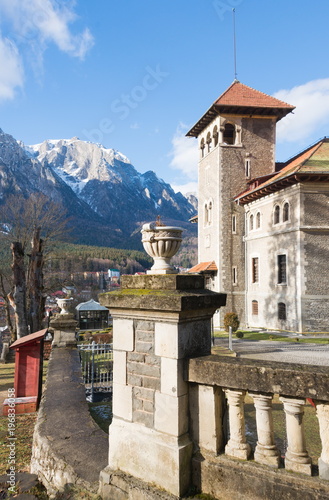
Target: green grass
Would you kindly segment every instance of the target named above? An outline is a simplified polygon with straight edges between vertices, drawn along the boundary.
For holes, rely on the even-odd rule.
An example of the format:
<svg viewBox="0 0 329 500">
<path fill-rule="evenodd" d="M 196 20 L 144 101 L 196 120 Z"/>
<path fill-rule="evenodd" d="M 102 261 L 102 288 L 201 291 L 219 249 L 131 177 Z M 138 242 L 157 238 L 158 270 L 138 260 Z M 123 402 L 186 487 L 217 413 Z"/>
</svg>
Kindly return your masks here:
<svg viewBox="0 0 329 500">
<path fill-rule="evenodd" d="M 15 423 L 16 423 L 15 435 L 16 439 L 16 472 L 28 472 L 30 463 L 33 433 L 37 415 L 37 413 L 33 413 L 31 414 L 16 415 Z M 2 409 L 1 407 L 0 426 L 0 474 L 6 474 L 8 455 L 8 449 L 7 444 L 9 443 L 8 434 L 8 419 L 6 416 L 2 416 Z M 4 397 L 7 397 L 7 390 L 14 387 L 14 375 L 15 363 L 0 364 L 0 390 L 3 394 Z M 43 378 L 43 382 L 45 382 L 48 364 L 48 360 L 44 362 Z"/>
<path fill-rule="evenodd" d="M 31 456 L 32 440 L 34 428 L 36 421 L 37 413 L 16 415 L 15 421 L 16 427 L 15 431 L 16 443 L 15 449 L 16 455 L 16 472 L 29 472 L 29 467 Z M 0 475 L 5 474 L 8 467 L 8 446 L 9 442 L 8 429 L 8 420 L 6 416 L 0 416 Z"/>
<path fill-rule="evenodd" d="M 244 335 L 242 340 L 264 340 L 275 341 L 299 343 L 329 344 L 329 338 L 319 338 L 297 337 L 288 337 L 277 334 L 272 334 L 264 332 L 243 331 Z M 221 332 L 215 332 L 215 338 L 228 339 L 228 333 L 220 331 Z M 233 339 L 237 339 L 234 333 L 233 335 Z"/>
<path fill-rule="evenodd" d="M 7 391 L 9 388 L 13 388 L 14 380 L 14 374 L 15 364 L 14 362 L 12 363 L 0 364 L 0 391 Z"/>
</svg>

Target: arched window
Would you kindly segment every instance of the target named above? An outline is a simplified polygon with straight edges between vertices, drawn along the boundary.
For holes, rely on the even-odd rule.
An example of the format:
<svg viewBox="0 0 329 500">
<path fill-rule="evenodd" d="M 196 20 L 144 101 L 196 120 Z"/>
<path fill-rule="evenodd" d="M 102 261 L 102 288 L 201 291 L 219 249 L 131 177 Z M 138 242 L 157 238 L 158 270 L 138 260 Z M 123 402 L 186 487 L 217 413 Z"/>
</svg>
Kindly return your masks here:
<svg viewBox="0 0 329 500">
<path fill-rule="evenodd" d="M 212 140 L 210 132 L 208 132 L 207 135 L 206 139 L 207 145 L 207 152 L 209 153 L 211 150 Z"/>
<path fill-rule="evenodd" d="M 218 137 L 219 139 L 218 129 L 217 125 L 216 125 L 213 130 L 214 147 L 216 147 L 218 144 Z"/>
<path fill-rule="evenodd" d="M 279 205 L 276 205 L 274 211 L 274 217 L 273 222 L 274 224 L 278 224 L 280 221 L 280 209 Z"/>
<path fill-rule="evenodd" d="M 279 303 L 278 304 L 278 319 L 281 320 L 285 320 L 287 319 L 286 310 L 286 304 L 282 302 L 281 302 Z"/>
<path fill-rule="evenodd" d="M 234 125 L 230 123 L 226 123 L 224 127 L 223 136 L 223 142 L 230 145 L 234 145 L 235 143 L 236 130 Z"/>
<path fill-rule="evenodd" d="M 258 301 L 254 300 L 252 302 L 252 315 L 253 315 L 257 316 L 258 314 Z"/>
<path fill-rule="evenodd" d="M 256 217 L 256 228 L 259 229 L 260 227 L 261 220 L 261 216 L 260 212 L 257 212 Z"/>
<path fill-rule="evenodd" d="M 200 146 L 201 154 L 201 158 L 205 157 L 204 156 L 205 142 L 203 137 L 201 140 Z"/>
<path fill-rule="evenodd" d="M 283 222 L 285 222 L 289 221 L 290 215 L 289 204 L 287 201 L 283 206 Z"/>
<path fill-rule="evenodd" d="M 251 232 L 254 228 L 254 216 L 252 215 L 250 215 L 249 224 L 249 228 Z"/>
</svg>

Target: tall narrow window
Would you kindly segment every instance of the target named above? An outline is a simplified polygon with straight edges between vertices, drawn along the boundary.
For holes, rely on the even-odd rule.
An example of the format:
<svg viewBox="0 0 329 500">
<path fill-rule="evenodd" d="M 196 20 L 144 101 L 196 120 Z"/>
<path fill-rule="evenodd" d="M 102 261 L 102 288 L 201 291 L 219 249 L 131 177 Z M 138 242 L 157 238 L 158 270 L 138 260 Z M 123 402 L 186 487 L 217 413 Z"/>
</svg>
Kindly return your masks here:
<svg viewBox="0 0 329 500">
<path fill-rule="evenodd" d="M 237 267 L 235 266 L 233 267 L 232 268 L 232 283 L 233 285 L 237 285 Z"/>
<path fill-rule="evenodd" d="M 212 222 L 212 210 L 213 206 L 212 201 L 209 201 L 208 206 L 208 224 L 210 225 Z"/>
<path fill-rule="evenodd" d="M 287 222 L 288 221 L 290 216 L 289 211 L 289 204 L 290 203 L 286 202 L 283 207 L 283 222 Z"/>
<path fill-rule="evenodd" d="M 282 302 L 281 302 L 279 303 L 278 304 L 278 319 L 281 320 L 286 320 L 287 318 L 286 308 L 286 304 Z"/>
<path fill-rule="evenodd" d="M 260 225 L 261 221 L 261 216 L 260 212 L 257 212 L 256 217 L 256 228 L 259 229 L 261 224 Z"/>
<path fill-rule="evenodd" d="M 224 125 L 223 139 L 224 143 L 231 145 L 234 145 L 235 143 L 235 137 L 236 133 L 235 130 L 235 126 L 232 124 L 228 123 Z"/>
<path fill-rule="evenodd" d="M 250 165 L 250 159 L 246 159 L 245 162 L 245 176 L 246 178 L 250 178 L 251 174 Z"/>
<path fill-rule="evenodd" d="M 201 140 L 200 146 L 201 154 L 201 158 L 203 158 L 205 154 L 205 142 L 203 138 Z"/>
<path fill-rule="evenodd" d="M 279 205 L 276 205 L 274 211 L 274 221 L 273 219 L 274 224 L 278 224 L 280 221 L 280 209 Z"/>
<path fill-rule="evenodd" d="M 204 206 L 204 225 L 206 226 L 208 222 L 209 215 L 208 206 L 206 203 Z"/>
<path fill-rule="evenodd" d="M 210 132 L 209 133 L 208 131 L 206 140 L 207 144 L 207 152 L 209 153 L 211 150 L 212 140 Z"/>
<path fill-rule="evenodd" d="M 259 261 L 258 257 L 254 257 L 253 259 L 252 257 L 252 283 L 258 283 L 259 279 Z"/>
<path fill-rule="evenodd" d="M 214 146 L 215 148 L 218 144 L 219 135 L 218 133 L 218 129 L 217 125 L 216 125 L 213 130 L 213 134 Z"/>
<path fill-rule="evenodd" d="M 278 268 L 278 284 L 286 284 L 287 282 L 286 256 L 284 253 L 283 255 L 279 255 L 277 256 Z"/>
<path fill-rule="evenodd" d="M 257 316 L 258 314 L 258 301 L 254 300 L 252 302 L 252 315 Z"/>
<path fill-rule="evenodd" d="M 252 215 L 250 215 L 249 224 L 249 228 L 251 232 L 254 228 L 254 216 Z"/>
<path fill-rule="evenodd" d="M 232 233 L 235 234 L 236 234 L 237 227 L 236 216 L 237 215 L 233 215 L 232 218 Z"/>
</svg>

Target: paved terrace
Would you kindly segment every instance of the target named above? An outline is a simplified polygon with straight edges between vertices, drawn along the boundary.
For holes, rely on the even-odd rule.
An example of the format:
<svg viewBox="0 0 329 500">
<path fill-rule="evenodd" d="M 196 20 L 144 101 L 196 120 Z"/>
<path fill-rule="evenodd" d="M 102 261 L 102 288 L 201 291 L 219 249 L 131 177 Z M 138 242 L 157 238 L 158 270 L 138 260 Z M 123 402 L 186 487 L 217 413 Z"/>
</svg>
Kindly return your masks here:
<svg viewBox="0 0 329 500">
<path fill-rule="evenodd" d="M 324 366 L 329 366 L 329 344 L 298 344 L 300 343 L 260 340 L 262 341 L 237 339 L 233 338 L 233 349 L 236 353 L 238 357 L 252 359 L 259 359 L 269 361 L 273 361 Z M 228 339 L 222 339 L 215 338 L 215 346 L 228 347 Z"/>
</svg>

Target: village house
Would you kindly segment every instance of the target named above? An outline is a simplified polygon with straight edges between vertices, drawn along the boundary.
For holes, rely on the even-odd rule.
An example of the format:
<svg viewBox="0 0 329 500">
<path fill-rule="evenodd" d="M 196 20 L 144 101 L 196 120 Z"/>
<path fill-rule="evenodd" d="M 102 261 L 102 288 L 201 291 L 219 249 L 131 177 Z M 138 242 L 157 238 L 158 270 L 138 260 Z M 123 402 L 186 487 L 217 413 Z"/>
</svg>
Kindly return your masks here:
<svg viewBox="0 0 329 500">
<path fill-rule="evenodd" d="M 198 265 L 189 271 L 205 274 L 207 287 L 215 291 L 227 293 L 227 306 L 215 315 L 215 325 L 223 324 L 223 318 L 226 312 L 236 312 L 242 326 L 259 327 L 298 331 L 328 331 L 327 313 L 329 302 L 328 272 L 329 250 L 328 240 L 329 228 L 329 139 L 323 139 L 285 163 L 275 163 L 276 123 L 295 109 L 291 105 L 253 89 L 235 80 L 230 87 L 218 98 L 186 135 L 198 138 L 199 152 Z"/>
</svg>

